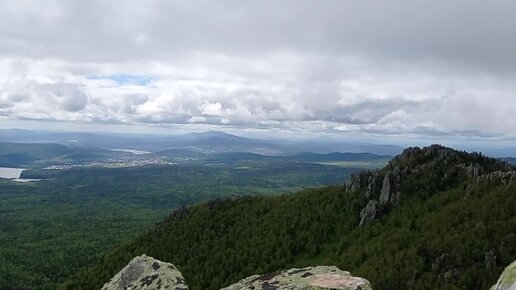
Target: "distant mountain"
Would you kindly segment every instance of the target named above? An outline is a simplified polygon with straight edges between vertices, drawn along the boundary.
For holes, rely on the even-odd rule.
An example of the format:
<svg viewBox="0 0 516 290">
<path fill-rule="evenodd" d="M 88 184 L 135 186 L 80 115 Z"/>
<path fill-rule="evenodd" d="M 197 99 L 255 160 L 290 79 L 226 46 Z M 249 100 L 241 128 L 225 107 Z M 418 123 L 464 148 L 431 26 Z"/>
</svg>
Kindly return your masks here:
<svg viewBox="0 0 516 290">
<path fill-rule="evenodd" d="M 385 155 L 379 155 L 368 153 L 343 153 L 333 152 L 335 153 L 322 154 L 309 152 L 305 152 L 294 155 L 284 156 L 267 156 L 259 154 L 246 152 L 229 152 L 227 153 L 211 154 L 206 157 L 206 162 L 217 163 L 233 163 L 247 161 L 253 161 L 257 162 L 261 161 L 276 162 L 292 162 L 315 163 L 327 163 L 350 162 L 349 167 L 355 163 L 352 163 L 361 161 L 366 162 L 386 162 L 392 158 L 392 156 Z M 361 166 L 356 165 L 358 167 L 369 168 L 362 163 Z"/>
<path fill-rule="evenodd" d="M 389 155 L 380 155 L 369 153 L 352 153 L 348 152 L 344 153 L 336 152 L 324 154 L 321 154 L 309 152 L 305 152 L 290 156 L 287 156 L 287 158 L 298 161 L 307 162 L 313 162 L 336 161 L 348 161 L 381 160 L 387 160 L 393 157 Z"/>
<path fill-rule="evenodd" d="M 291 267 L 302 267 L 320 265 L 334 265 L 370 280 L 374 290 L 409 289 L 487 289 L 494 284 L 504 267 L 516 259 L 516 172 L 513 167 L 499 160 L 486 157 L 477 153 L 471 154 L 436 145 L 423 148 L 410 148 L 394 158 L 384 169 L 356 174 L 343 186 L 307 190 L 294 194 L 272 197 L 250 197 L 219 200 L 180 209 L 132 242 L 125 244 L 100 260 L 97 266 L 82 273 L 70 280 L 65 289 L 98 289 L 134 257 L 144 253 L 176 265 L 181 271 L 190 289 L 216 289 L 257 273 L 268 273 Z"/>
<path fill-rule="evenodd" d="M 169 137 L 167 140 L 166 146 L 181 148 L 191 148 L 211 154 L 215 153 L 232 152 L 248 152 L 266 155 L 278 155 L 282 153 L 282 149 L 276 145 L 265 141 L 254 139 L 241 137 L 222 132 L 212 131 L 207 132 L 197 133 L 190 133 L 173 137 Z"/>
<path fill-rule="evenodd" d="M 504 160 L 505 162 L 509 162 L 507 163 L 514 165 L 512 166 L 516 166 L 516 158 L 514 157 L 509 157 L 505 158 L 502 158 L 502 160 Z"/>
<path fill-rule="evenodd" d="M 188 133 L 178 137 L 179 140 L 183 139 L 184 140 L 193 140 L 199 142 L 209 140 L 218 140 L 221 142 L 242 142 L 247 143 L 245 142 L 255 143 L 256 141 L 252 139 L 241 137 L 223 132 L 219 131 L 205 131 L 207 132 L 195 133 Z"/>
<path fill-rule="evenodd" d="M 167 149 L 158 151 L 153 153 L 152 155 L 157 156 L 161 156 L 170 158 L 174 159 L 175 158 L 198 158 L 205 159 L 207 155 L 205 153 L 190 149 L 180 148 L 176 148 L 178 149 Z"/>
<path fill-rule="evenodd" d="M 300 140 L 256 139 L 242 137 L 218 131 L 172 135 L 128 134 L 41 131 L 10 129 L 0 131 L 0 142 L 60 143 L 66 145 L 73 145 L 85 147 L 95 147 L 107 149 L 119 148 L 145 150 L 154 152 L 167 149 L 189 149 L 209 154 L 232 152 L 249 152 L 264 155 L 291 155 L 304 152 L 327 153 L 337 152 L 370 153 L 384 155 L 395 155 L 402 151 L 402 147 L 389 145 L 344 142 L 332 140 L 318 140 L 314 139 Z"/>
<path fill-rule="evenodd" d="M 111 151 L 92 147 L 86 147 L 66 146 L 61 144 L 51 143 L 22 143 L 0 142 L 0 167 L 20 167 L 49 165 L 55 163 L 57 164 L 99 161 L 118 156 L 118 157 L 128 155 L 128 153 Z"/>
<path fill-rule="evenodd" d="M 73 150 L 68 147 L 58 144 L 41 144 L 19 143 L 14 143 L 0 142 L 0 166 L 7 167 L 15 167 L 27 165 L 40 160 L 45 160 L 57 158 L 73 152 Z"/>
<path fill-rule="evenodd" d="M 403 147 L 393 145 L 377 144 L 361 143 L 347 142 L 331 139 L 323 139 L 319 140 L 310 139 L 293 141 L 287 140 L 277 141 L 278 145 L 282 146 L 285 155 L 291 155 L 306 152 L 311 152 L 325 154 L 336 152 L 365 153 L 371 153 L 381 155 L 395 155 L 400 153 L 403 151 Z"/>
<path fill-rule="evenodd" d="M 29 131 L 30 130 L 0 130 L 0 141 L 11 142 L 54 143 L 87 147 L 95 147 L 107 149 L 113 149 L 118 148 L 148 150 L 154 152 L 167 149 L 190 149 L 207 153 L 238 152 L 252 152 L 267 155 L 279 155 L 283 152 L 280 146 L 265 141 L 241 137 L 221 132 L 214 131 L 199 133 L 190 133 L 178 135 L 157 135 L 123 134 L 91 133 L 63 132 Z"/>
<path fill-rule="evenodd" d="M 227 153 L 222 153 L 209 155 L 206 162 L 217 163 L 233 163 L 241 161 L 255 161 L 268 160 L 272 161 L 277 160 L 283 160 L 283 157 L 279 156 L 267 156 L 259 154 L 247 152 L 231 152 Z"/>
</svg>

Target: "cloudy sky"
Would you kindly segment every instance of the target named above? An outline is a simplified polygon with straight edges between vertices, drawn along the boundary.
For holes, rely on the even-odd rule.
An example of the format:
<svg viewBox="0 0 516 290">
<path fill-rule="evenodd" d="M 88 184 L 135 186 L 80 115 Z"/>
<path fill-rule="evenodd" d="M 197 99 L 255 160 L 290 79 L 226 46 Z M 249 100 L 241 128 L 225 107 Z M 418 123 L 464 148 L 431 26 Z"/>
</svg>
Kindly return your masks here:
<svg viewBox="0 0 516 290">
<path fill-rule="evenodd" d="M 509 142 L 516 139 L 516 23 L 516 2 L 507 0 L 487 1 L 466 0 L 452 1 L 363 1 L 305 1 L 301 0 L 231 1 L 177 1 L 165 0 L 117 1 L 1 0 L 0 5 L 0 128 L 14 127 L 75 128 L 86 125 L 92 128 L 153 128 L 292 131 L 346 135 L 448 138 L 485 138 Z"/>
</svg>

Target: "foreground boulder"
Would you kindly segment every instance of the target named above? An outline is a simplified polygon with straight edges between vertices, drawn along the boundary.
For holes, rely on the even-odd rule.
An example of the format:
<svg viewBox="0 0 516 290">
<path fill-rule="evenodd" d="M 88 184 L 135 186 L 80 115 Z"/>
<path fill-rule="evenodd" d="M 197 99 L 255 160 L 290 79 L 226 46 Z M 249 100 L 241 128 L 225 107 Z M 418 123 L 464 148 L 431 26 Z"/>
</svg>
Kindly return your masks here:
<svg viewBox="0 0 516 290">
<path fill-rule="evenodd" d="M 349 272 L 342 271 L 336 267 L 332 266 L 319 266 L 296 269 L 262 275 L 251 276 L 221 290 L 272 290 L 276 289 L 317 290 L 331 289 L 336 290 L 372 290 L 370 283 L 365 279 L 351 276 Z M 161 289 L 174 290 L 189 290 L 182 275 L 174 265 L 160 261 L 146 255 L 142 255 L 131 260 L 128 265 L 119 272 L 107 283 L 103 286 L 102 290 L 157 290 Z"/>
<path fill-rule="evenodd" d="M 506 267 L 496 284 L 492 286 L 490 290 L 516 290 L 516 261 Z"/>
<path fill-rule="evenodd" d="M 351 276 L 349 272 L 342 271 L 336 267 L 332 266 L 320 266 L 316 267 L 310 267 L 298 269 L 292 269 L 285 271 L 262 275 L 257 275 L 246 278 L 237 283 L 220 290 L 247 290 L 286 289 L 313 290 L 319 289 L 360 290 L 371 290 L 372 288 L 369 282 L 365 279 Z"/>
<path fill-rule="evenodd" d="M 127 266 L 118 273 L 107 283 L 103 286 L 102 290 L 156 290 L 160 289 L 177 290 L 187 290 L 188 288 L 185 283 L 183 276 L 174 265 L 160 261 L 146 255 L 142 255 L 132 259 Z"/>
</svg>

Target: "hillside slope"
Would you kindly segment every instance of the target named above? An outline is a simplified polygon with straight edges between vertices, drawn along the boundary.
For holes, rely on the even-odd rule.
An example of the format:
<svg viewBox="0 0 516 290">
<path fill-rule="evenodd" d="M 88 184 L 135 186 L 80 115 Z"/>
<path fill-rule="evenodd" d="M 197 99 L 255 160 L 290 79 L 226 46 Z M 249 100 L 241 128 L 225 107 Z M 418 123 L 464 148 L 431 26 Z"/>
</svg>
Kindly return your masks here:
<svg viewBox="0 0 516 290">
<path fill-rule="evenodd" d="M 73 152 L 73 150 L 63 145 L 47 143 L 38 144 L 32 143 L 16 143 L 0 142 L 0 166 L 10 167 L 9 166 L 15 167 L 27 165 L 39 160 L 44 160 L 57 158 Z"/>
<path fill-rule="evenodd" d="M 470 154 L 438 146 L 423 148 L 411 148 L 391 161 L 387 167 L 379 171 L 356 175 L 343 187 L 329 187 L 276 197 L 250 197 L 214 201 L 175 211 L 170 216 L 143 235 L 106 256 L 94 268 L 85 270 L 63 287 L 69 289 L 98 289 L 133 257 L 145 253 L 164 261 L 174 262 L 189 283 L 190 289 L 217 289 L 256 273 L 265 273 L 287 268 L 326 264 L 348 270 L 371 281 L 375 289 L 486 289 L 495 283 L 503 268 L 516 258 L 516 173 L 506 163 L 477 154 Z M 366 221 L 359 225 L 370 202 L 375 204 L 373 212 Z"/>
</svg>

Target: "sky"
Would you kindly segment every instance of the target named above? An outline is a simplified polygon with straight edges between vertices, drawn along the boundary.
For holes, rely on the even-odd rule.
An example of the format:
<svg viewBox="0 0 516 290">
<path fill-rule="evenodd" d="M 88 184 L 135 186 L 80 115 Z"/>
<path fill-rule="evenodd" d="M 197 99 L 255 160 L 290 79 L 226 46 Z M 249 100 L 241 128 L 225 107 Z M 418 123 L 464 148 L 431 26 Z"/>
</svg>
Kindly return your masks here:
<svg viewBox="0 0 516 290">
<path fill-rule="evenodd" d="M 428 139 L 473 142 L 488 140 L 502 144 L 513 144 L 516 139 L 515 113 L 516 109 L 516 2 L 507 0 L 487 1 L 465 0 L 450 1 L 392 0 L 385 1 L 347 0 L 308 1 L 302 0 L 222 1 L 126 0 L 101 1 L 20 0 L 16 1 L 0 1 L 0 128 L 34 128 L 80 130 L 142 131 L 207 130 L 278 132 L 362 137 L 390 140 Z"/>
</svg>

